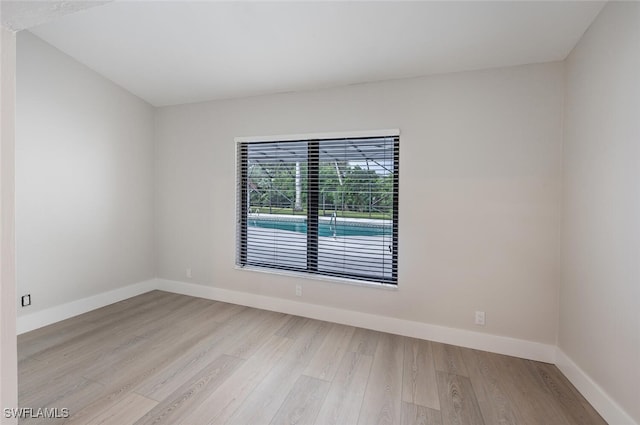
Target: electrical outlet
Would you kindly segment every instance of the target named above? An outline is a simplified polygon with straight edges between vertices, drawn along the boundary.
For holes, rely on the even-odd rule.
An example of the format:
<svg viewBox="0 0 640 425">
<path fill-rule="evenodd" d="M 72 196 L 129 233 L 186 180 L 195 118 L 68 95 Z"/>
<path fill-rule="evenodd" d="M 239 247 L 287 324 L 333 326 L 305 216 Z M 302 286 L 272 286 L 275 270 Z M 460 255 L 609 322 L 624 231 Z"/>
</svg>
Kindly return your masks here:
<svg viewBox="0 0 640 425">
<path fill-rule="evenodd" d="M 297 284 L 295 288 L 295 292 L 296 296 L 301 297 L 302 295 L 302 286 L 301 284 Z"/>
<path fill-rule="evenodd" d="M 187 278 L 192 278 L 192 269 L 190 268 L 186 268 L 186 272 L 185 273 Z"/>
<path fill-rule="evenodd" d="M 475 324 L 480 326 L 484 326 L 485 324 L 485 312 L 483 311 L 476 311 L 475 314 Z"/>
<path fill-rule="evenodd" d="M 31 296 L 30 294 L 26 294 L 21 297 L 21 306 L 24 307 L 31 305 Z"/>
</svg>

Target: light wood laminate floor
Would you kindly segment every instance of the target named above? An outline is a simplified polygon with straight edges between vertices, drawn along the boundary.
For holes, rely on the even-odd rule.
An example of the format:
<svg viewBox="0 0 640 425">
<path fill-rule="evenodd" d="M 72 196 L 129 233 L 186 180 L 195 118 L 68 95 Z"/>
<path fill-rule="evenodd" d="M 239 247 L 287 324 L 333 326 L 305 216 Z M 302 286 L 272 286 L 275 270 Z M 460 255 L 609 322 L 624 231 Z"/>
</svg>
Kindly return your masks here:
<svg viewBox="0 0 640 425">
<path fill-rule="evenodd" d="M 20 424 L 47 423 L 137 425 L 149 424 L 188 425 L 207 424 L 266 425 L 272 424 L 363 425 L 386 424 L 488 425 L 501 424 L 585 425 L 606 423 L 553 365 L 256 309 L 158 291 L 153 291 L 19 336 L 19 407 L 69 409 L 69 419 L 21 419 Z"/>
</svg>

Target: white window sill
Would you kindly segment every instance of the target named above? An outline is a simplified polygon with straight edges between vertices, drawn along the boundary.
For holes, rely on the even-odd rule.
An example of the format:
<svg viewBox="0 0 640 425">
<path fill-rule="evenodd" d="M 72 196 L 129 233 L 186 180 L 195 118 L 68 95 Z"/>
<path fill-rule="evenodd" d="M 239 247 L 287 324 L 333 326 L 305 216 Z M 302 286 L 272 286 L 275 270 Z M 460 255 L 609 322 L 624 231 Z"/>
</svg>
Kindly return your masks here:
<svg viewBox="0 0 640 425">
<path fill-rule="evenodd" d="M 375 289 L 398 291 L 398 285 L 393 284 L 389 284 L 352 279 L 322 275 L 318 275 L 314 274 L 285 270 L 274 269 L 266 267 L 250 266 L 243 266 L 235 265 L 235 269 L 245 271 L 255 272 L 306 279 L 323 281 L 340 284 L 345 284 Z"/>
</svg>

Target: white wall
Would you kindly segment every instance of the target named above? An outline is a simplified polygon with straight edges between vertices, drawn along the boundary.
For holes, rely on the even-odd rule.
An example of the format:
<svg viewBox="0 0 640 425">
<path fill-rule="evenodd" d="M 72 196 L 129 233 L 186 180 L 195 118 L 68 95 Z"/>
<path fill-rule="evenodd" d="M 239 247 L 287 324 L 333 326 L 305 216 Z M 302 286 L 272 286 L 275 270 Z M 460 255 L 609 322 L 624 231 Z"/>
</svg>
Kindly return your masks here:
<svg viewBox="0 0 640 425">
<path fill-rule="evenodd" d="M 17 359 L 16 336 L 16 311 L 14 214 L 15 210 L 14 193 L 14 143 L 15 121 L 15 82 L 16 64 L 15 53 L 16 47 L 15 34 L 2 27 L 0 31 L 1 42 L 0 95 L 1 102 L 0 109 L 0 268 L 0 407 L 5 408 L 17 407 Z M 0 419 L 0 424 L 17 424 L 17 418 L 5 418 L 3 413 Z"/>
<path fill-rule="evenodd" d="M 559 238 L 563 80 L 562 63 L 544 64 L 353 86 L 342 88 L 159 108 L 156 117 L 157 277 L 294 300 L 294 284 L 304 283 L 304 302 L 513 337 L 556 345 Z M 401 128 L 399 289 L 394 291 L 280 276 L 234 269 L 235 231 L 235 136 L 385 129 Z M 472 325 L 475 309 L 487 312 L 487 325 L 483 329 Z M 193 268 L 193 279 L 185 278 L 185 267 Z"/>
<path fill-rule="evenodd" d="M 18 295 L 32 293 L 32 307 L 18 309 L 20 314 L 31 313 L 154 277 L 153 246 L 153 132 L 154 110 L 151 106 L 24 30 L 18 34 L 17 47 L 16 184 L 17 279 Z"/>
<path fill-rule="evenodd" d="M 640 129 L 640 2 L 609 2 L 568 58 L 566 66 L 567 90 L 565 112 L 563 245 L 563 277 L 561 286 L 559 347 L 581 370 L 640 423 Z M 612 424 L 629 423 L 624 419 L 609 419 Z"/>
</svg>

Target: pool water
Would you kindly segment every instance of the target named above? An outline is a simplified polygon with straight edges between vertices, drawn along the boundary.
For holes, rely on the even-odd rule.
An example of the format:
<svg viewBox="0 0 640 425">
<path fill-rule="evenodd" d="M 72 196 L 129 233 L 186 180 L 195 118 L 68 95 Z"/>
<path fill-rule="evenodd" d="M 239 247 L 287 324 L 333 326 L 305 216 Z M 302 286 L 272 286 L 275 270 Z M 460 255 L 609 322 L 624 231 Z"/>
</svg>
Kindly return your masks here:
<svg viewBox="0 0 640 425">
<path fill-rule="evenodd" d="M 340 221 L 337 225 L 324 222 L 319 222 L 319 236 L 324 237 L 343 236 L 391 236 L 391 230 L 390 226 L 378 225 L 366 223 L 360 224 L 346 224 Z M 249 219 L 247 224 L 251 227 L 256 227 L 292 231 L 305 234 L 307 233 L 307 225 L 306 221 L 283 221 L 267 219 Z"/>
</svg>

